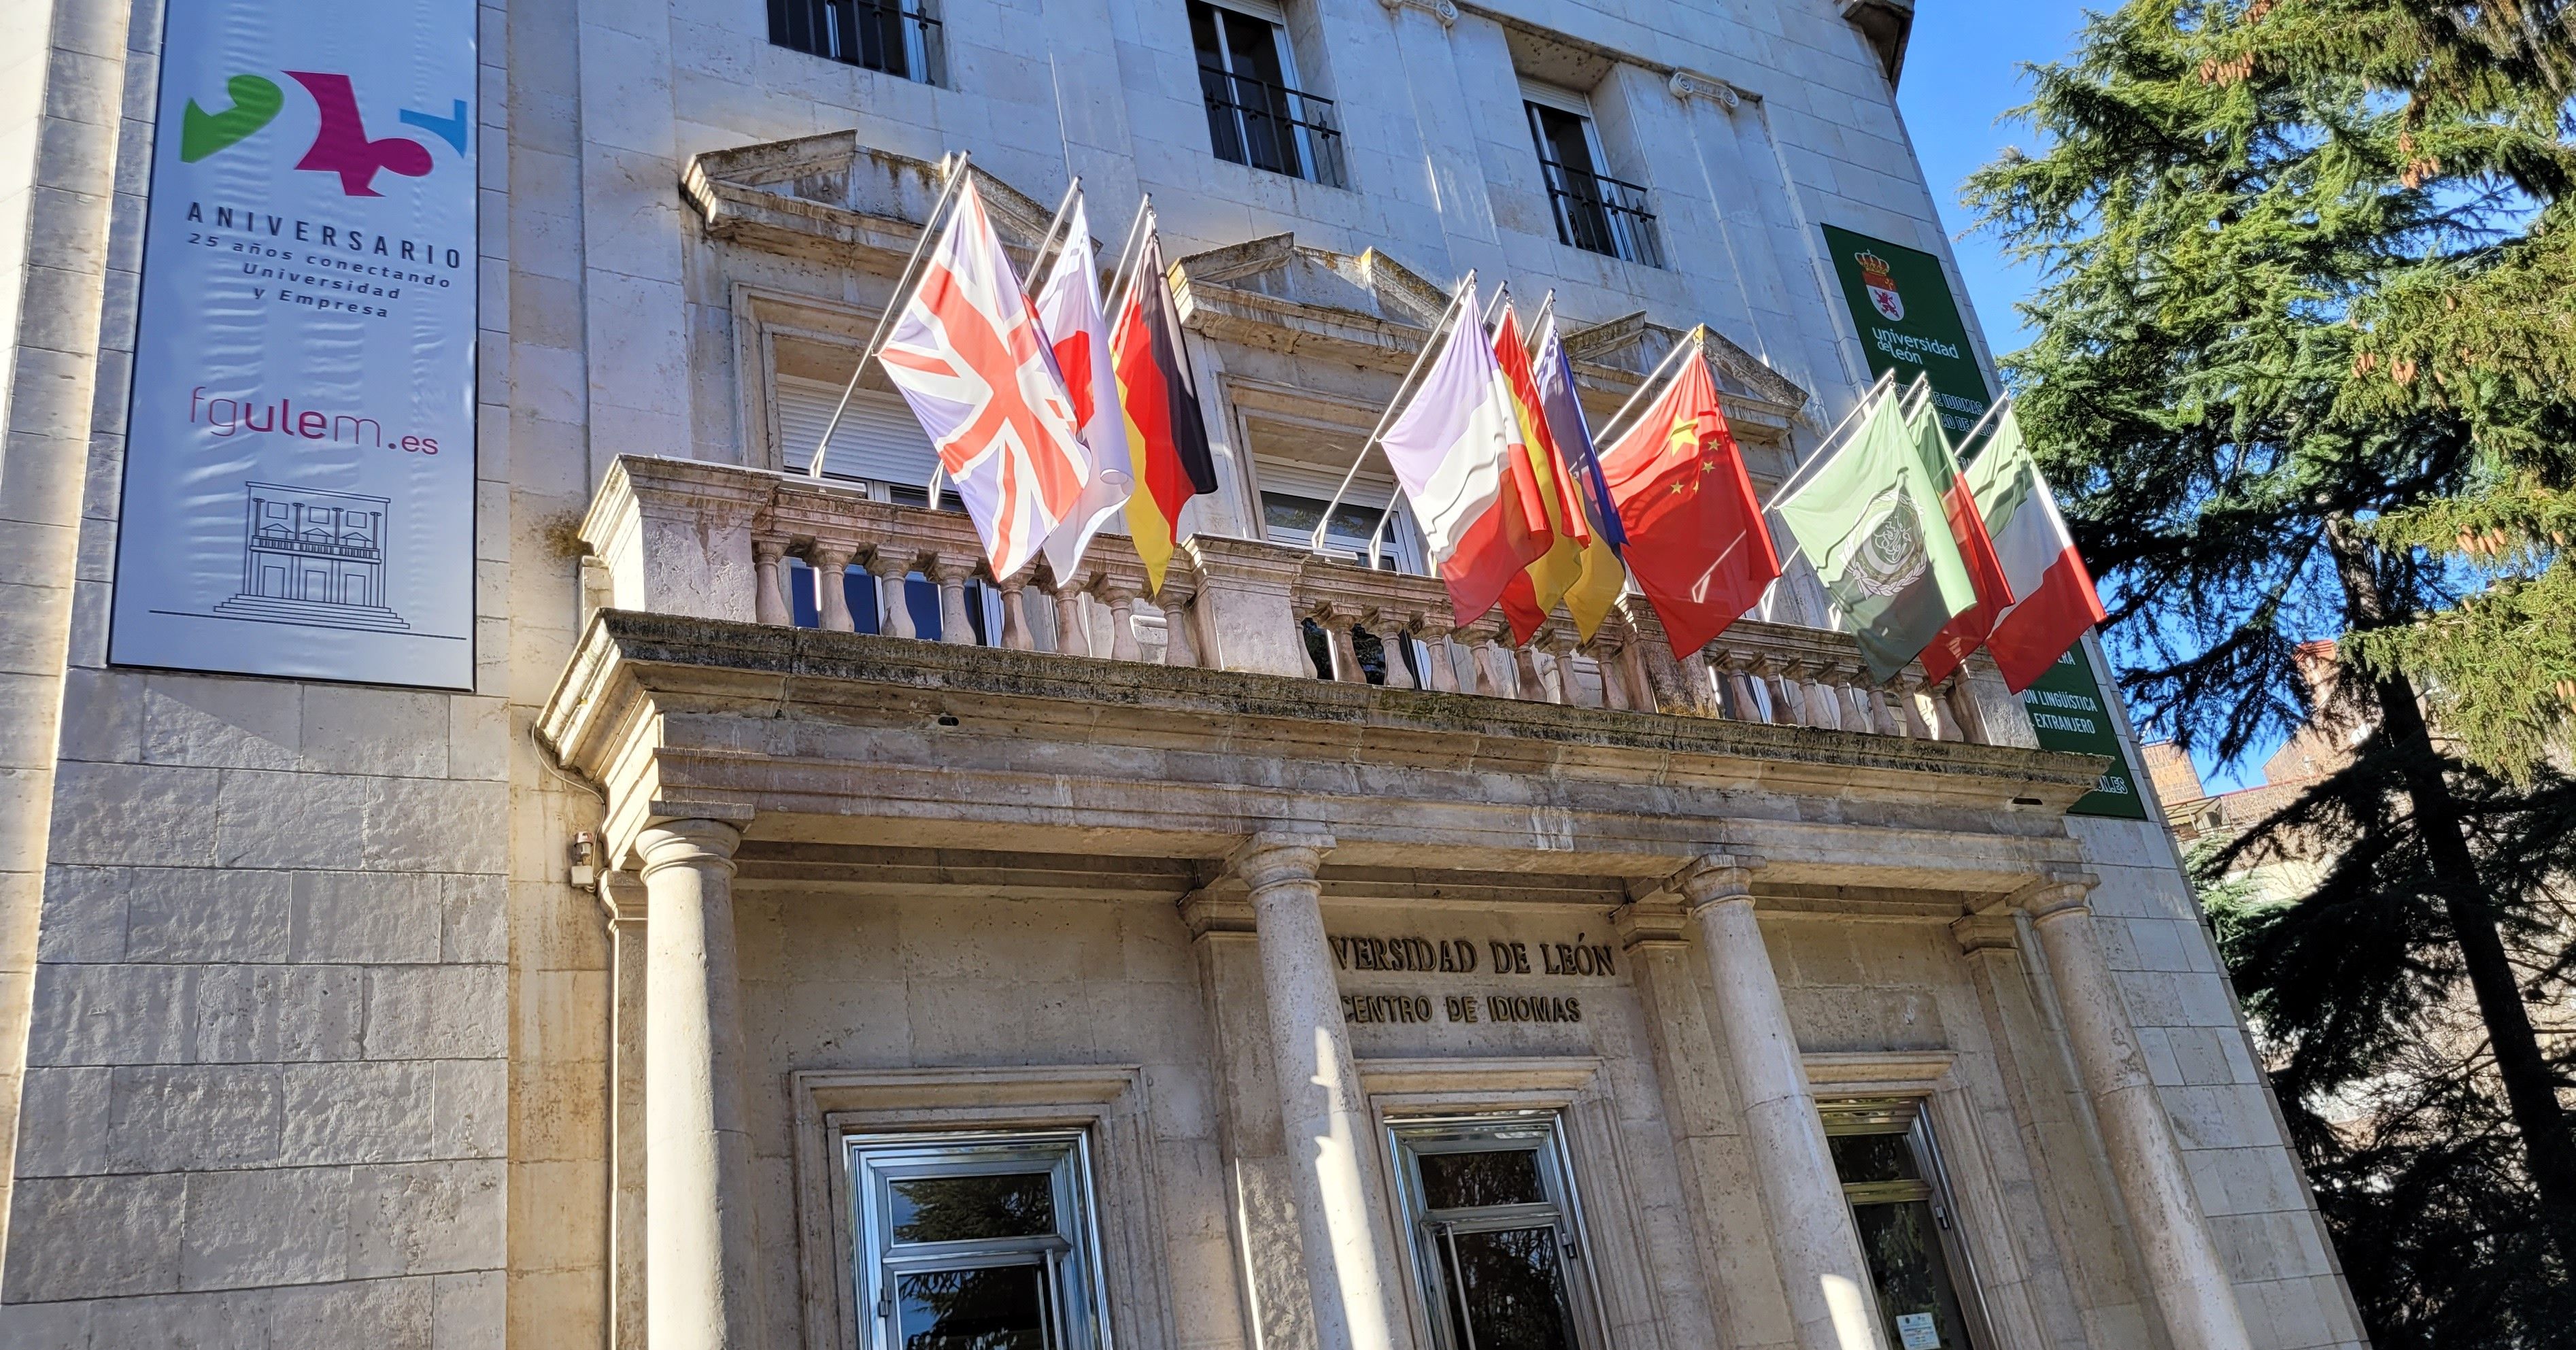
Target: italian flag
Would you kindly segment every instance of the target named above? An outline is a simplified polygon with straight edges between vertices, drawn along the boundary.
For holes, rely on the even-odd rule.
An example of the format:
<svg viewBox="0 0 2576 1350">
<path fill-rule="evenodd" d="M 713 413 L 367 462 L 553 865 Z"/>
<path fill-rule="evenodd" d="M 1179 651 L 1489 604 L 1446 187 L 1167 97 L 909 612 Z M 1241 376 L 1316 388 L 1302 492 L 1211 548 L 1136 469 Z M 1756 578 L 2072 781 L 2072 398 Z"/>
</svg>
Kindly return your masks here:
<svg viewBox="0 0 2576 1350">
<path fill-rule="evenodd" d="M 2020 431 L 2013 407 L 2007 402 L 1981 455 L 1966 469 L 1966 477 L 2015 599 L 1997 618 L 1985 642 L 2011 690 L 2017 694 L 2033 684 L 2105 614 L 2089 574 Z"/>
</svg>

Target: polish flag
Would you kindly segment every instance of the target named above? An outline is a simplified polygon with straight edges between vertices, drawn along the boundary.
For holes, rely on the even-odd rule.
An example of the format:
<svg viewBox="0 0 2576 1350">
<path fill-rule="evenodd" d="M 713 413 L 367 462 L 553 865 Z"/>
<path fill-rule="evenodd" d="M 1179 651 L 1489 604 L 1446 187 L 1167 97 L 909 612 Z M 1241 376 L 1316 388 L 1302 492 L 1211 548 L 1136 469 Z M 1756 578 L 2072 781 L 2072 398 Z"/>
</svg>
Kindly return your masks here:
<svg viewBox="0 0 2576 1350">
<path fill-rule="evenodd" d="M 1457 624 L 1470 624 L 1491 609 L 1514 577 L 1546 553 L 1552 540 L 1508 385 L 1494 353 L 1476 333 L 1481 304 L 1472 280 L 1462 301 L 1462 315 L 1413 397 L 1380 439 L 1452 598 Z"/>
<path fill-rule="evenodd" d="M 2014 693 L 2027 689 L 2091 628 L 2106 618 L 2089 574 L 2018 427 L 2014 408 L 2007 402 L 1985 449 L 1965 472 L 2015 600 L 1998 616 L 1985 643 Z"/>
<path fill-rule="evenodd" d="M 1037 317 L 1068 390 L 1081 439 L 1091 456 L 1092 475 L 1070 511 L 1044 543 L 1044 553 L 1059 578 L 1072 576 L 1091 538 L 1122 511 L 1134 488 L 1131 459 L 1084 202 L 1077 197 L 1067 225 L 1068 239 L 1034 298 Z"/>
</svg>

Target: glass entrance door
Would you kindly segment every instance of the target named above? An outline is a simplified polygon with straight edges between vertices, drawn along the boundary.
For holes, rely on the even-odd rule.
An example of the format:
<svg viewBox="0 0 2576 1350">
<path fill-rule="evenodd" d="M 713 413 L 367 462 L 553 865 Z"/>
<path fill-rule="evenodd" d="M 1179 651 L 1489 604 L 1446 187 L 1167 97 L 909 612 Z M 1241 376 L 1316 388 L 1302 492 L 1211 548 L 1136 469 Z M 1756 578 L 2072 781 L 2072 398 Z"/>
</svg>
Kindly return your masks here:
<svg viewBox="0 0 2576 1350">
<path fill-rule="evenodd" d="M 1991 1345 L 1977 1307 L 1972 1276 L 1920 1102 L 1911 1098 L 1820 1102 L 1830 1148 L 1869 1268 L 1879 1320 L 1889 1350 L 1986 1350 Z"/>
</svg>

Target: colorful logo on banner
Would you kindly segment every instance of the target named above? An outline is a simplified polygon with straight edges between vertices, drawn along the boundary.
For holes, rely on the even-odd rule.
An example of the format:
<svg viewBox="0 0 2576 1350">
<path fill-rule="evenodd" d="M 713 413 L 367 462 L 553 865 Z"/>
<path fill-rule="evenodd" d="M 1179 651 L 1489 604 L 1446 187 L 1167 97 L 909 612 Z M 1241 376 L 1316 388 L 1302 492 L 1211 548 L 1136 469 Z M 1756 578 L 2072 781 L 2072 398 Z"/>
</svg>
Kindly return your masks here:
<svg viewBox="0 0 2576 1350">
<path fill-rule="evenodd" d="M 1925 376 L 1943 426 L 1953 438 L 1964 436 L 1985 414 L 1992 398 L 1939 260 L 1930 254 L 1827 225 L 1822 230 L 1873 374 L 1891 374 L 1898 384 L 1910 383 L 1918 374 Z"/>
<path fill-rule="evenodd" d="M 163 38 L 109 646 L 115 664 L 451 689 L 473 687 L 478 176 L 474 142 L 478 12 L 472 0 L 196 0 L 168 7 Z"/>
<path fill-rule="evenodd" d="M 319 121 L 313 140 L 296 169 L 338 174 L 345 197 L 379 197 L 372 183 L 378 170 L 415 178 L 428 176 L 435 164 L 426 146 L 408 137 L 373 138 L 365 129 L 351 77 L 337 73 L 286 71 L 287 75 L 310 93 Z M 196 163 L 244 141 L 275 120 L 286 99 L 277 83 L 256 74 L 235 74 L 225 84 L 233 105 L 220 113 L 209 113 L 192 98 L 184 107 L 181 162 Z M 466 104 L 459 99 L 448 117 L 405 108 L 397 114 L 403 123 L 430 130 L 463 155 L 467 128 Z"/>
</svg>

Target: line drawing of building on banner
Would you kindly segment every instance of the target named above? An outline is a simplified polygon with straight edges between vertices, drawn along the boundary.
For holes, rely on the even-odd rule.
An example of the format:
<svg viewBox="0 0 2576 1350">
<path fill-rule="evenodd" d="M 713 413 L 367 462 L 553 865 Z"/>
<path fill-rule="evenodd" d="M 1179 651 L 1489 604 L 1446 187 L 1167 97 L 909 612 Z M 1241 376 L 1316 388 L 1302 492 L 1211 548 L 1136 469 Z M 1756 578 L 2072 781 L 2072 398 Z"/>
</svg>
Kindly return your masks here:
<svg viewBox="0 0 2576 1350">
<path fill-rule="evenodd" d="M 386 604 L 387 582 L 384 542 L 390 518 L 390 498 L 247 481 L 241 589 L 212 610 L 219 617 L 359 631 L 408 631 L 411 625 Z"/>
</svg>

